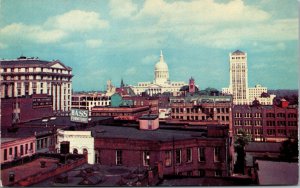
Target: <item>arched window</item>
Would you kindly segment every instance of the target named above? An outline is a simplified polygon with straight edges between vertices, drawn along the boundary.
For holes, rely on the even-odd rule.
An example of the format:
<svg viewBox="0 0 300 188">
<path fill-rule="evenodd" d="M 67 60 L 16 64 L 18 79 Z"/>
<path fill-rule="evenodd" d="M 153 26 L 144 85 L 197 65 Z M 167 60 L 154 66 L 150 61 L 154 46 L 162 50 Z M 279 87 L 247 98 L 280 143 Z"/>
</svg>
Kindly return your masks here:
<svg viewBox="0 0 300 188">
<path fill-rule="evenodd" d="M 78 151 L 75 147 L 73 150 L 73 154 L 78 154 Z"/>
</svg>

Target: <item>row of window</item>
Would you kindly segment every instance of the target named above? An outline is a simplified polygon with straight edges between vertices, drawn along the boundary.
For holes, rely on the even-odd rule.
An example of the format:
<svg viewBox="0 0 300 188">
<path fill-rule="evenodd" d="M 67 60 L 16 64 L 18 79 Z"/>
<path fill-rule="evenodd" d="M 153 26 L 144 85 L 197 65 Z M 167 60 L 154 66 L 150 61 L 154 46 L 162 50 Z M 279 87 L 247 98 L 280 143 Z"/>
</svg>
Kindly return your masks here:
<svg viewBox="0 0 300 188">
<path fill-rule="evenodd" d="M 20 157 L 27 154 L 31 152 L 33 152 L 33 143 L 28 144 L 28 143 L 26 144 L 17 146 L 8 148 L 6 149 L 4 149 L 3 156 L 4 161 L 8 160 L 8 156 L 10 156 L 12 161 L 13 157 L 14 158 Z"/>
<path fill-rule="evenodd" d="M 236 113 L 235 112 L 234 117 L 239 118 L 243 118 L 241 117 L 248 118 L 254 117 L 256 118 L 260 118 L 262 117 L 262 113 Z M 286 117 L 286 115 L 285 113 L 276 113 L 278 114 L 272 113 L 266 113 L 266 117 L 275 118 L 275 117 L 284 118 Z M 297 114 L 295 113 L 289 113 L 288 115 L 287 113 L 287 117 L 290 118 L 297 118 Z"/>
<path fill-rule="evenodd" d="M 166 149 L 164 157 L 165 156 L 164 162 L 166 167 L 169 167 L 173 165 L 173 151 L 171 150 L 167 150 Z M 206 160 L 206 156 L 205 147 L 199 147 L 197 148 L 198 156 L 198 162 L 205 162 Z M 174 154 L 174 159 L 175 164 L 182 164 L 182 155 L 183 149 L 175 149 Z M 190 164 L 193 160 L 193 149 L 191 148 L 187 148 L 186 150 L 185 148 L 186 156 L 185 162 Z M 116 150 L 116 158 L 115 156 L 116 161 L 116 165 L 123 165 L 123 151 L 121 150 Z M 214 162 L 221 162 L 221 147 L 214 147 Z M 143 154 L 143 165 L 145 166 L 149 166 L 150 164 L 150 151 L 144 151 Z"/>
<path fill-rule="evenodd" d="M 193 171 L 182 172 L 178 172 L 177 175 L 182 176 L 186 176 L 184 175 L 191 177 L 189 176 L 194 176 L 205 177 L 206 175 L 206 171 L 203 169 L 198 169 L 200 170 L 196 171 L 197 172 L 193 174 Z M 222 176 L 222 171 L 220 170 L 215 170 L 214 173 L 215 176 L 218 177 Z"/>
<path fill-rule="evenodd" d="M 21 70 L 25 70 L 25 72 L 49 72 L 58 73 L 63 73 L 68 72 L 66 73 L 70 74 L 70 71 L 66 71 L 61 69 L 53 69 L 55 68 L 49 69 L 39 68 L 39 69 L 38 71 L 36 67 L 31 68 L 33 69 L 25 68 L 5 68 L 4 67 L 3 72 L 24 72 L 24 71 Z"/>
<path fill-rule="evenodd" d="M 1 78 L 4 80 L 12 80 L 16 81 L 21 80 L 19 81 L 24 80 L 51 80 L 66 81 L 70 81 L 71 79 L 70 77 L 58 76 L 38 76 L 34 75 L 32 76 L 27 75 L 23 76 L 2 76 Z"/>
<path fill-rule="evenodd" d="M 186 116 L 186 120 L 207 120 L 211 117 L 208 116 Z M 229 116 L 217 116 L 217 120 L 225 121 L 229 121 Z M 173 114 L 172 119 L 179 119 L 183 120 L 184 118 L 184 116 L 174 116 Z"/>
<path fill-rule="evenodd" d="M 172 108 L 172 113 L 185 113 L 183 112 L 190 113 L 214 113 L 214 109 L 212 108 L 206 108 L 201 110 L 200 108 Z M 219 113 L 229 113 L 229 108 L 216 108 L 216 112 Z"/>
</svg>

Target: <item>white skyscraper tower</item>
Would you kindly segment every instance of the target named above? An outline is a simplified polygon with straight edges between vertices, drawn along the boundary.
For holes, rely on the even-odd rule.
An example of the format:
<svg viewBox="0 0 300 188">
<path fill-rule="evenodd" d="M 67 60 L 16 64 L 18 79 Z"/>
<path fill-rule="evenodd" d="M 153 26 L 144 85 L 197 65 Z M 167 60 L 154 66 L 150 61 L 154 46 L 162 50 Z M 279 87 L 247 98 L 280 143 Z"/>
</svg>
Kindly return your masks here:
<svg viewBox="0 0 300 188">
<path fill-rule="evenodd" d="M 230 81 L 229 90 L 230 88 L 232 95 L 233 93 L 233 99 L 237 101 L 240 104 L 246 104 L 248 100 L 248 78 L 247 57 L 247 53 L 238 50 L 234 52 L 229 54 L 230 60 Z"/>
<path fill-rule="evenodd" d="M 257 85 L 253 88 L 248 88 L 248 78 L 247 57 L 247 53 L 243 52 L 239 50 L 237 50 L 234 52 L 229 54 L 230 62 L 230 83 L 228 88 L 222 88 L 222 93 L 227 94 L 232 94 L 233 96 L 233 103 L 239 105 L 247 105 L 252 104 L 252 102 L 256 99 L 257 101 L 258 99 L 261 104 L 266 105 L 271 105 L 275 96 L 276 95 L 271 95 L 267 97 L 261 97 L 262 93 L 267 93 L 267 88 L 260 85 Z"/>
</svg>

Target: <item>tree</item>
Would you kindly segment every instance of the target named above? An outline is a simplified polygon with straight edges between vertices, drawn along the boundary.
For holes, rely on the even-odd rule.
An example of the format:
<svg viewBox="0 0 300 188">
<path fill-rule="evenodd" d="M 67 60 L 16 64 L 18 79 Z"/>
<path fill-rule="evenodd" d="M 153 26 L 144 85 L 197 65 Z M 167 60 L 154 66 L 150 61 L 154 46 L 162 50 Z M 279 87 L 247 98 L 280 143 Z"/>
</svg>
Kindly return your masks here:
<svg viewBox="0 0 300 188">
<path fill-rule="evenodd" d="M 235 139 L 234 144 L 235 151 L 237 154 L 237 159 L 235 164 L 234 171 L 237 173 L 243 173 L 244 175 L 245 157 L 245 147 L 252 139 L 251 135 L 247 134 L 244 130 L 240 130 L 239 132 L 240 134 L 235 135 L 234 138 Z"/>
<path fill-rule="evenodd" d="M 283 142 L 280 148 L 280 158 L 285 161 L 291 162 L 294 159 L 298 157 L 298 152 L 299 154 L 298 147 L 298 139 L 293 139 L 289 138 L 289 139 Z"/>
</svg>

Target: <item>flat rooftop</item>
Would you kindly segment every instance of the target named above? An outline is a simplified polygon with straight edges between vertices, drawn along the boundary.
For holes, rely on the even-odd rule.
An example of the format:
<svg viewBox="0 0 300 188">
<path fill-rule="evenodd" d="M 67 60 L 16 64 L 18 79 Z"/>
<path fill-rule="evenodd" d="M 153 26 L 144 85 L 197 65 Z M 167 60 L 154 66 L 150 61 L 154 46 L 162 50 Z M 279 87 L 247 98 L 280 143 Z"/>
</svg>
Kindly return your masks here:
<svg viewBox="0 0 300 188">
<path fill-rule="evenodd" d="M 237 185 L 242 186 L 251 185 L 251 181 L 248 179 L 225 178 L 223 177 L 181 177 L 175 178 L 177 177 L 173 178 L 164 178 L 164 180 L 158 185 L 160 186 L 167 187 L 174 186 L 178 187 L 179 186 L 239 186 Z"/>
<path fill-rule="evenodd" d="M 62 187 L 69 186 L 67 187 L 82 186 L 121 186 L 120 182 L 122 178 L 124 183 L 125 182 L 135 181 L 140 173 L 141 174 L 145 172 L 142 167 L 139 169 L 135 167 L 113 166 L 109 166 L 97 164 L 93 165 L 88 164 L 84 164 L 63 174 L 68 177 L 68 183 L 59 183 L 55 181 L 56 177 L 52 177 L 42 182 L 30 186 L 37 187 Z M 87 177 L 94 184 L 80 185 L 78 184 Z M 88 170 L 91 172 L 86 175 L 81 172 L 85 172 Z"/>
<path fill-rule="evenodd" d="M 259 183 L 259 185 L 297 185 L 299 180 L 299 170 L 298 163 L 279 162 L 269 161 L 257 160 L 259 170 L 257 171 Z"/>
<path fill-rule="evenodd" d="M 119 126 L 107 125 L 99 125 L 85 129 L 92 131 L 92 133 L 93 137 L 98 138 L 123 138 L 137 140 L 161 141 L 183 140 L 188 139 L 197 138 L 210 139 L 207 135 L 207 130 L 203 129 L 195 129 L 191 130 L 187 129 L 177 129 L 175 128 L 165 129 L 161 127 L 159 129 L 153 130 L 140 130 L 138 125 Z M 212 139 L 216 139 L 215 137 Z M 224 137 L 219 137 L 222 138 Z"/>
<path fill-rule="evenodd" d="M 29 163 L 24 163 L 23 165 L 19 165 L 14 167 L 1 170 L 1 177 L 2 183 L 4 186 L 9 184 L 9 174 L 10 172 L 14 172 L 15 174 L 15 181 L 17 181 L 23 179 L 32 175 L 41 173 L 49 171 L 58 167 L 57 166 L 58 161 L 57 159 L 43 158 L 39 158 Z M 46 166 L 45 168 L 41 168 L 40 165 L 40 161 L 46 161 Z"/>
</svg>

